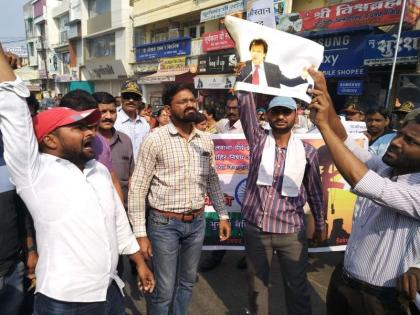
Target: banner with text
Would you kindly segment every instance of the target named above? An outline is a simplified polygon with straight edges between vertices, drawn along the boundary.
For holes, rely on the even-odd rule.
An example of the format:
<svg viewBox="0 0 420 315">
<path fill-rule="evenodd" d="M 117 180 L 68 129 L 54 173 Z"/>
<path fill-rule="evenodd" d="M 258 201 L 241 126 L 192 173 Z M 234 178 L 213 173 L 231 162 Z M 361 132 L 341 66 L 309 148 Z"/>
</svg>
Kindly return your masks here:
<svg viewBox="0 0 420 315">
<path fill-rule="evenodd" d="M 232 235 L 230 239 L 221 243 L 218 236 L 218 217 L 211 204 L 210 200 L 206 198 L 206 218 L 207 222 L 204 248 L 209 250 L 220 249 L 243 250 L 243 236 L 242 228 L 244 223 L 240 213 L 245 192 L 249 161 L 249 147 L 247 141 L 243 135 L 219 134 L 212 136 L 214 144 L 216 166 L 225 200 L 225 204 L 230 215 L 232 230 Z M 349 191 L 350 187 L 335 168 L 326 146 L 320 134 L 301 134 L 301 139 L 315 147 L 318 151 L 321 175 L 326 209 L 326 216 L 327 240 L 322 246 L 310 248 L 310 252 L 322 252 L 344 250 L 351 231 L 352 217 L 356 196 Z M 353 136 L 361 145 L 367 149 L 367 142 L 365 137 L 361 134 Z M 307 230 L 313 229 L 313 221 L 307 220 Z"/>
</svg>

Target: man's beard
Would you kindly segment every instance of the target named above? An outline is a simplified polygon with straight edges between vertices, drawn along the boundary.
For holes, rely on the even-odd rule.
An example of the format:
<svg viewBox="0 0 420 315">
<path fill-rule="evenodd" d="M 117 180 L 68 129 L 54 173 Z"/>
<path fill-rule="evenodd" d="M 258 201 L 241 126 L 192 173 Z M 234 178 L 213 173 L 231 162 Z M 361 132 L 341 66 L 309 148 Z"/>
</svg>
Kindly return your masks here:
<svg viewBox="0 0 420 315">
<path fill-rule="evenodd" d="M 172 120 L 173 119 L 178 120 L 178 121 L 186 123 L 195 123 L 199 122 L 200 116 L 199 118 L 198 112 L 195 108 L 193 109 L 191 108 L 184 111 L 184 115 L 182 117 L 177 115 L 178 114 L 171 113 Z"/>
<path fill-rule="evenodd" d="M 89 161 L 95 157 L 92 149 L 91 153 L 84 150 L 84 146 L 82 144 L 80 151 L 74 149 L 74 148 L 70 147 L 63 143 L 62 144 L 62 158 L 67 160 L 78 166 L 83 166 Z"/>
</svg>

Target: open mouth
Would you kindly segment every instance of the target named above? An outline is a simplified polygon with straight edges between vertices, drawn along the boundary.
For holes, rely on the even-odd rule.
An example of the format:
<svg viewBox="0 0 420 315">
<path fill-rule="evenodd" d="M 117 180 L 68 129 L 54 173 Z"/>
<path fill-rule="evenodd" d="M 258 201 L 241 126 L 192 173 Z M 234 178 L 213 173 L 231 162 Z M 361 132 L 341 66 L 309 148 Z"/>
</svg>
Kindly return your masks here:
<svg viewBox="0 0 420 315">
<path fill-rule="evenodd" d="M 83 144 L 83 148 L 85 149 L 88 149 L 92 150 L 92 140 L 88 140 Z"/>
</svg>

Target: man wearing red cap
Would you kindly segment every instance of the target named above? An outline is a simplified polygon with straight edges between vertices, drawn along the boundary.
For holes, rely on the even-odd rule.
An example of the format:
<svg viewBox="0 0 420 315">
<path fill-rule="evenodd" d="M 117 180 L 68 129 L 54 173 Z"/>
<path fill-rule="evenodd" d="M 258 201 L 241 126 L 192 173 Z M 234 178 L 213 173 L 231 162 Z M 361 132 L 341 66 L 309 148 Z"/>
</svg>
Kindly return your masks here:
<svg viewBox="0 0 420 315">
<path fill-rule="evenodd" d="M 116 268 L 119 254 L 129 255 L 136 264 L 140 279 L 139 286 L 146 291 L 152 291 L 154 287 L 154 278 L 142 259 L 137 242 L 131 230 L 122 204 L 113 186 L 109 172 L 104 166 L 93 159 L 92 141 L 100 114 L 97 109 L 79 112 L 66 108 L 55 108 L 41 113 L 34 118 L 33 124 L 24 98 L 30 93 L 20 79 L 16 78 L 10 66 L 15 64 L 14 57 L 4 54 L 0 45 L 0 128 L 3 135 L 4 147 L 4 157 L 12 179 L 16 186 L 17 191 L 27 206 L 33 218 L 36 231 L 39 257 L 35 272 L 37 281 L 34 309 L 34 314 L 52 315 L 68 313 L 93 314 L 124 314 L 123 283 L 117 274 Z"/>
</svg>

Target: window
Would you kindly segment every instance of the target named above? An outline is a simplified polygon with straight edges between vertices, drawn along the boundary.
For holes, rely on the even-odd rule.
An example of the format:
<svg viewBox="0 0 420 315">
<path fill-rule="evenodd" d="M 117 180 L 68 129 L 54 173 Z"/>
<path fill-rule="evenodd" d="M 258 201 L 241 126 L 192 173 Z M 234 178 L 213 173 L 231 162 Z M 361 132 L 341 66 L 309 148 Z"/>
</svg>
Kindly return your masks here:
<svg viewBox="0 0 420 315">
<path fill-rule="evenodd" d="M 65 16 L 60 17 L 57 21 L 58 26 L 60 35 L 60 44 L 67 43 L 68 41 L 68 35 L 69 25 L 68 27 L 69 20 L 69 16 L 67 15 L 63 15 Z"/>
<path fill-rule="evenodd" d="M 34 56 L 34 44 L 33 42 L 29 42 L 28 45 L 28 52 L 30 57 Z"/>
<path fill-rule="evenodd" d="M 166 28 L 161 29 L 153 30 L 151 33 L 151 42 L 159 42 L 163 41 L 168 40 L 168 29 Z"/>
<path fill-rule="evenodd" d="M 88 41 L 89 58 L 104 57 L 111 56 L 115 56 L 115 34 L 109 34 L 111 35 L 107 35 L 95 38 Z"/>
<path fill-rule="evenodd" d="M 61 57 L 62 61 L 63 69 L 62 73 L 65 74 L 70 74 L 70 53 L 68 52 L 64 53 L 62 53 Z"/>
<path fill-rule="evenodd" d="M 89 18 L 92 18 L 106 13 L 111 11 L 111 0 L 88 0 L 88 6 Z"/>
<path fill-rule="evenodd" d="M 145 44 L 146 42 L 145 29 L 142 27 L 138 27 L 136 28 L 135 29 L 135 46 Z"/>
<path fill-rule="evenodd" d="M 190 36 L 192 38 L 201 38 L 201 37 L 204 32 L 204 25 L 203 25 L 197 24 L 199 25 L 195 25 L 187 27 L 186 32 L 186 36 Z"/>
</svg>

